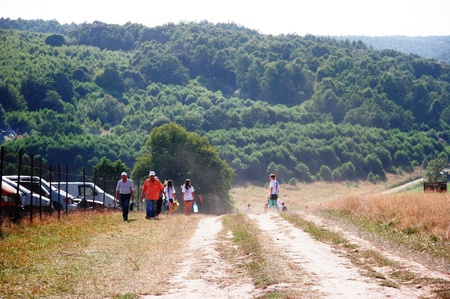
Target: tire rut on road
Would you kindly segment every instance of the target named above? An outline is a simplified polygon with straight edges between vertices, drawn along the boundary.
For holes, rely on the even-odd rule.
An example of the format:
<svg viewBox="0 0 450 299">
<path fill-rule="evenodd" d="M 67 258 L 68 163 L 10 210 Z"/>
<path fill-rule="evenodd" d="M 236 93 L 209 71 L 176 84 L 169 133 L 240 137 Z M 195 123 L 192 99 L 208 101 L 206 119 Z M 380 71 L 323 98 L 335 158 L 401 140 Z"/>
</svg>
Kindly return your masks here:
<svg viewBox="0 0 450 299">
<path fill-rule="evenodd" d="M 186 246 L 181 252 L 184 256 L 183 262 L 179 264 L 173 275 L 167 282 L 167 293 L 142 297 L 142 299 L 215 298 L 239 299 L 256 298 L 266 293 L 289 293 L 302 294 L 299 298 L 369 298 L 373 299 L 384 298 L 424 298 L 430 295 L 430 290 L 414 288 L 414 286 L 401 285 L 397 288 L 382 285 L 374 279 L 364 275 L 364 271 L 353 264 L 345 253 L 334 248 L 330 245 L 315 240 L 307 233 L 285 220 L 277 213 L 248 214 L 248 216 L 260 230 L 263 238 L 267 242 L 266 249 L 282 256 L 281 262 L 278 266 L 284 268 L 289 279 L 268 286 L 263 290 L 255 288 L 250 277 L 241 271 L 239 275 L 235 275 L 241 265 L 232 264 L 221 257 L 219 246 L 234 246 L 232 242 L 219 236 L 223 228 L 222 217 L 204 217 L 199 222 L 197 230 Z"/>
<path fill-rule="evenodd" d="M 417 298 L 423 295 L 420 290 L 412 290 L 405 288 L 398 289 L 379 285 L 361 274 L 358 268 L 356 267 L 345 257 L 335 253 L 333 247 L 315 240 L 308 234 L 301 230 L 295 227 L 290 223 L 282 218 L 276 213 L 265 213 L 267 214 L 249 215 L 250 218 L 257 222 L 260 229 L 265 233 L 270 236 L 278 248 L 280 252 L 284 252 L 287 258 L 298 265 L 298 270 L 303 272 L 309 279 L 313 285 L 312 289 L 320 293 L 322 298 Z"/>
</svg>

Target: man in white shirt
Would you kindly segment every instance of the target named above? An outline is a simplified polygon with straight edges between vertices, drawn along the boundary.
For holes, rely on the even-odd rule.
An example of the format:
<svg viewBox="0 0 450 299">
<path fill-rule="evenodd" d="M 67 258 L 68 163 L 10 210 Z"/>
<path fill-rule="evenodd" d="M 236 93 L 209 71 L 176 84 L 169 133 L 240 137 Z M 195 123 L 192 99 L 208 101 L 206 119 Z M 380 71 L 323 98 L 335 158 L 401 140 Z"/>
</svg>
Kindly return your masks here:
<svg viewBox="0 0 450 299">
<path fill-rule="evenodd" d="M 116 199 L 120 199 L 120 203 L 122 208 L 123 217 L 123 221 L 128 221 L 128 213 L 130 205 L 130 200 L 133 201 L 134 199 L 134 193 L 133 184 L 132 180 L 128 179 L 128 176 L 126 172 L 122 172 L 121 176 L 121 180 L 118 181 L 116 189 Z"/>
</svg>

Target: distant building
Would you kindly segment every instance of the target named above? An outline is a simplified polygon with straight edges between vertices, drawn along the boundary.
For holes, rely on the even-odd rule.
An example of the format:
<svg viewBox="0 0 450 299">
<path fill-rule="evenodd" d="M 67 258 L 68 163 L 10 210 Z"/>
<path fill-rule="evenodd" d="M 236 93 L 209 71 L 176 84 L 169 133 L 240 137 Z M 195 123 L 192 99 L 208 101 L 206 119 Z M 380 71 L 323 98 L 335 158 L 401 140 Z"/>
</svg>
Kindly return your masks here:
<svg viewBox="0 0 450 299">
<path fill-rule="evenodd" d="M 427 182 L 429 183 L 424 183 L 424 192 L 439 192 L 439 193 L 443 192 L 447 192 L 447 182 Z"/>
</svg>

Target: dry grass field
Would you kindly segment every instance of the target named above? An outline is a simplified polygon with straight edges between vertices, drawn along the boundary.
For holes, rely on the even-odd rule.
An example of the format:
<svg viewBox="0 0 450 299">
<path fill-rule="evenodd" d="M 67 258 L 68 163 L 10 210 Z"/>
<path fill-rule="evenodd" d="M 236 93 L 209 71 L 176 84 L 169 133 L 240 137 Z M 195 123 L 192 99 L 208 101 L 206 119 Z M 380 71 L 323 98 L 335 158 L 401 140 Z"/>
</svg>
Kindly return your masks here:
<svg viewBox="0 0 450 299">
<path fill-rule="evenodd" d="M 207 216 L 199 214 L 188 217 L 178 214 L 171 216 L 163 216 L 161 220 L 145 220 L 144 214 L 135 211 L 130 214 L 130 222 L 122 222 L 120 212 L 88 213 L 76 213 L 56 219 L 56 217 L 18 225 L 3 223 L 0 245 L 0 298 L 139 298 L 143 294 L 161 295 L 167 292 L 166 288 L 177 267 L 186 257 L 187 244 L 198 228 L 198 224 Z M 450 261 L 450 257 L 444 253 L 448 247 L 449 209 L 449 196 L 412 191 L 387 195 L 380 195 L 383 191 L 415 178 L 415 173 L 404 176 L 390 176 L 388 181 L 380 184 L 362 183 L 327 183 L 299 184 L 295 186 L 281 185 L 281 199 L 291 211 L 318 213 L 327 217 L 333 217 L 359 225 L 368 231 L 377 228 L 389 229 L 390 235 L 396 230 L 402 235 L 415 237 L 423 234 L 429 238 L 417 240 L 403 238 L 401 242 L 419 243 L 418 251 L 433 246 L 438 249 L 434 253 Z M 243 213 L 249 203 L 255 213 L 261 213 L 267 200 L 268 187 L 246 186 L 234 187 L 231 193 L 235 206 L 235 212 Z M 252 251 L 259 246 L 248 234 L 242 234 L 239 247 L 248 247 Z M 237 231 L 244 220 L 236 218 L 232 225 Z M 261 238 L 259 230 L 251 229 L 252 234 Z M 222 231 L 222 239 L 226 239 L 227 231 Z M 236 259 L 241 259 L 240 253 L 236 252 Z"/>
<path fill-rule="evenodd" d="M 83 212 L 68 215 L 59 220 L 54 217 L 50 219 L 37 220 L 31 224 L 26 221 L 19 226 L 5 224 L 2 229 L 3 237 L 0 243 L 0 298 L 106 298 L 127 298 L 128 294 L 161 293 L 164 289 L 163 277 L 168 277 L 173 265 L 182 261 L 182 245 L 188 241 L 197 227 L 199 217 L 186 217 L 178 215 L 158 221 L 149 221 L 144 218 L 145 214 L 133 212 L 130 216 L 130 222 L 122 222 L 121 212 Z"/>
</svg>

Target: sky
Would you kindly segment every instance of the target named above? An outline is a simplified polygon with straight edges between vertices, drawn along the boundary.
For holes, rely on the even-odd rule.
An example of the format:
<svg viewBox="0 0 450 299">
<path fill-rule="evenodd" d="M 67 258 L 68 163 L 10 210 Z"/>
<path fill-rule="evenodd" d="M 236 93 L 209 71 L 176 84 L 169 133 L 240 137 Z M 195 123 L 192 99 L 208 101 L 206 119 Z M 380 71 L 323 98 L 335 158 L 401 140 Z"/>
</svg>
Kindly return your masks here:
<svg viewBox="0 0 450 299">
<path fill-rule="evenodd" d="M 409 36 L 450 36 L 450 0 L 295 0 L 182 0 L 71 0 L 0 0 L 0 18 L 33 20 L 31 19 L 57 20 L 60 24 L 100 21 L 105 23 L 122 25 L 128 22 L 137 23 L 150 27 L 160 26 L 169 23 L 191 22 L 232 23 L 257 31 L 262 34 L 295 34 L 303 36 L 307 34 L 340 36 L 345 35 L 378 36 L 400 35 Z"/>
</svg>

